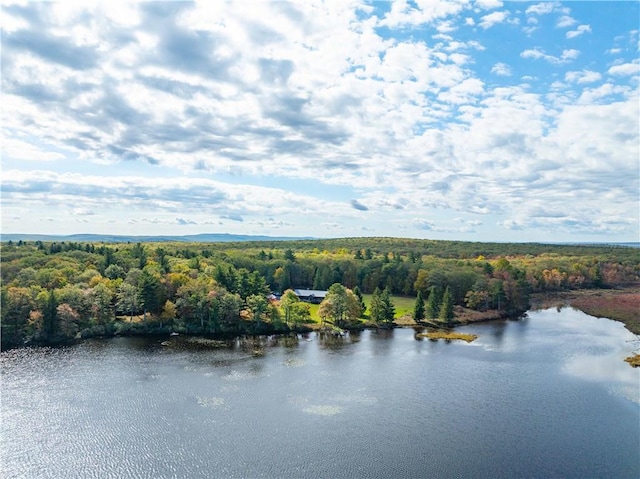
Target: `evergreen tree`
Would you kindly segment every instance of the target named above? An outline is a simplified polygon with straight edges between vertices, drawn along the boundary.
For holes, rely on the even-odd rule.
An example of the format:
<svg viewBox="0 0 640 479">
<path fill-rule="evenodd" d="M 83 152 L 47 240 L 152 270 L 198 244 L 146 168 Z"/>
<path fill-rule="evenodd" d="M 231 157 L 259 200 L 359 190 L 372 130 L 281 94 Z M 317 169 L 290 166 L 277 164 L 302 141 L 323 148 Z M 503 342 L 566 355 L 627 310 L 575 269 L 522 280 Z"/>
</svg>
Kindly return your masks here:
<svg viewBox="0 0 640 479">
<path fill-rule="evenodd" d="M 353 289 L 353 292 L 358 299 L 358 300 L 359 301 L 362 311 L 363 316 L 366 309 L 366 306 L 364 302 L 363 296 L 359 287 L 355 286 Z"/>
<path fill-rule="evenodd" d="M 380 288 L 376 287 L 372 295 L 370 304 L 369 309 L 370 318 L 373 322 L 377 323 L 381 322 L 384 314 L 383 308 L 381 300 L 381 293 Z"/>
<path fill-rule="evenodd" d="M 388 324 L 392 323 L 395 317 L 395 306 L 391 299 L 390 289 L 387 286 L 383 291 L 380 296 L 380 300 L 382 304 L 383 312 L 383 322 Z"/>
<path fill-rule="evenodd" d="M 160 280 L 152 274 L 145 270 L 141 275 L 140 294 L 139 292 L 140 301 L 144 309 L 145 314 L 147 312 L 158 313 L 162 306 L 160 294 Z"/>
<path fill-rule="evenodd" d="M 418 322 L 422 321 L 425 317 L 425 303 L 422 296 L 422 294 L 419 290 L 417 293 L 413 314 L 414 321 Z"/>
<path fill-rule="evenodd" d="M 136 243 L 131 249 L 130 253 L 132 257 L 137 259 L 138 263 L 137 265 L 139 269 L 143 269 L 146 265 L 147 261 L 147 254 L 144 246 L 140 243 Z"/>
<path fill-rule="evenodd" d="M 454 310 L 453 297 L 449 288 L 447 287 L 442 298 L 442 303 L 440 307 L 439 316 L 440 321 L 445 322 L 450 322 L 454 317 Z"/>
<path fill-rule="evenodd" d="M 393 322 L 395 314 L 395 307 L 390 297 L 390 292 L 388 288 L 386 288 L 382 291 L 378 288 L 376 288 L 373 294 L 370 307 L 370 317 L 373 322 L 380 324 L 390 324 Z"/>
<path fill-rule="evenodd" d="M 426 306 L 425 314 L 427 319 L 434 319 L 438 318 L 440 310 L 441 299 L 440 290 L 435 287 L 431 287 Z"/>
<path fill-rule="evenodd" d="M 296 257 L 292 249 L 286 249 L 284 253 L 284 259 L 288 261 L 294 262 L 296 261 Z"/>
</svg>

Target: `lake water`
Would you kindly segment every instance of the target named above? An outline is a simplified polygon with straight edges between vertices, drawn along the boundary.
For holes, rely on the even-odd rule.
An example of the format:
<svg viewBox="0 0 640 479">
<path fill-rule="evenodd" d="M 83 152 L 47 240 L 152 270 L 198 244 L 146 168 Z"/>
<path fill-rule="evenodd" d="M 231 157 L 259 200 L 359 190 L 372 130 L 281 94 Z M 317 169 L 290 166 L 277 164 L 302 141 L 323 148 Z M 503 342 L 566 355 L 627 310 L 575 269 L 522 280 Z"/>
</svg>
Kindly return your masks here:
<svg viewBox="0 0 640 479">
<path fill-rule="evenodd" d="M 88 341 L 70 347 L 17 349 L 1 353 L 1 458 L 4 478 L 285 478 L 542 477 L 616 477 L 640 477 L 640 369 L 633 369 L 622 360 L 638 348 L 637 338 L 617 322 L 594 318 L 571 309 L 530 312 L 526 319 L 466 326 L 458 330 L 479 335 L 474 343 L 418 341 L 411 329 L 353 334 L 344 338 L 265 338 L 204 346 L 180 337 L 156 339 L 124 338 Z"/>
</svg>

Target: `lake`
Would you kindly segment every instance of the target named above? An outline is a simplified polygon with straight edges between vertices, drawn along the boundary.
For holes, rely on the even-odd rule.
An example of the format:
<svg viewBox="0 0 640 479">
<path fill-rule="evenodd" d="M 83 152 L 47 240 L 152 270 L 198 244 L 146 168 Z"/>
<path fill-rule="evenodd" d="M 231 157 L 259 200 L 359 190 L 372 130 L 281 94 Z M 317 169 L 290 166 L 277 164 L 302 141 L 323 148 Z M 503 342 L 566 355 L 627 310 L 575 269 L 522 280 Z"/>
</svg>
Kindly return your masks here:
<svg viewBox="0 0 640 479">
<path fill-rule="evenodd" d="M 640 369 L 633 369 L 622 360 L 638 349 L 637 338 L 620 324 L 568 308 L 529 312 L 525 319 L 472 325 L 457 330 L 479 335 L 474 343 L 417 340 L 414 330 L 368 331 L 339 338 L 317 335 L 247 339 L 223 343 L 179 337 L 90 340 L 69 347 L 17 349 L 1 352 L 1 458 L 4 478 L 299 478 L 528 477 L 640 477 Z"/>
</svg>

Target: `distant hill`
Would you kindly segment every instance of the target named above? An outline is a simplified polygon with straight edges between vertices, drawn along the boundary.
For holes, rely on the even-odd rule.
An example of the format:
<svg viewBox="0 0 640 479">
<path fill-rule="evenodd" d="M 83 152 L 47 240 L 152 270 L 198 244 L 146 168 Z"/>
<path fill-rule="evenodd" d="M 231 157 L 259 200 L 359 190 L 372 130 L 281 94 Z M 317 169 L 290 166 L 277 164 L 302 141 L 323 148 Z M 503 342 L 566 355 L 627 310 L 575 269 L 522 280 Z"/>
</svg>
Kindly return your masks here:
<svg viewBox="0 0 640 479">
<path fill-rule="evenodd" d="M 60 235 L 24 234 L 4 234 L 0 235 L 0 240 L 4 242 L 9 241 L 59 241 L 96 243 L 103 242 L 108 243 L 129 242 L 133 243 L 142 242 L 232 242 L 267 241 L 311 240 L 315 238 L 309 237 L 282 237 L 251 235 L 245 235 L 205 233 L 205 234 L 190 235 L 142 236 L 116 235 L 86 234 Z"/>
</svg>

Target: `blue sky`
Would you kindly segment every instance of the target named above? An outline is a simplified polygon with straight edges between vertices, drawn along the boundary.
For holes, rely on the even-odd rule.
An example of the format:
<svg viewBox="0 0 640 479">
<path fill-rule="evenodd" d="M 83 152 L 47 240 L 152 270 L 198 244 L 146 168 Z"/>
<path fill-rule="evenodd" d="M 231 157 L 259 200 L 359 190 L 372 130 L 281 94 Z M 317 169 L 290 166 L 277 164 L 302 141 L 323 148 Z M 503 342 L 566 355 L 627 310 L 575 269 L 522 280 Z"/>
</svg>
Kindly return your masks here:
<svg viewBox="0 0 640 479">
<path fill-rule="evenodd" d="M 640 208 L 639 2 L 504 2 L 497 0 L 352 1 L 120 2 L 11 2 L 2 0 L 2 233 L 100 233 L 141 235 L 223 233 L 321 237 L 388 236 L 479 241 L 638 241 Z"/>
</svg>

